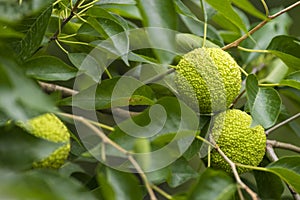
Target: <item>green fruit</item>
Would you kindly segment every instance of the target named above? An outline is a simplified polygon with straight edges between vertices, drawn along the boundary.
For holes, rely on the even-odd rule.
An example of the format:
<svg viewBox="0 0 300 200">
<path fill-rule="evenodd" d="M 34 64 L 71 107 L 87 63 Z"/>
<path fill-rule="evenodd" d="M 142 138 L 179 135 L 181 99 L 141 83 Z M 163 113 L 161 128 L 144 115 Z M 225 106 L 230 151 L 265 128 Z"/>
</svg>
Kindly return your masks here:
<svg viewBox="0 0 300 200">
<path fill-rule="evenodd" d="M 38 168 L 57 168 L 61 167 L 64 163 L 68 156 L 70 149 L 70 135 L 68 130 L 66 126 L 53 114 L 48 113 L 34 118 L 29 120 L 26 124 L 26 128 L 29 132 L 35 136 L 52 142 L 61 143 L 66 143 L 61 146 L 53 152 L 47 157 L 39 161 L 33 163 L 33 167 Z"/>
<path fill-rule="evenodd" d="M 199 107 L 201 113 L 208 113 L 226 110 L 240 92 L 241 84 L 241 73 L 238 65 L 232 57 L 226 52 L 218 48 L 198 48 L 184 55 L 176 67 L 175 66 L 176 72 L 175 81 L 179 94 L 186 103 L 194 108 Z"/>
<path fill-rule="evenodd" d="M 215 116 L 212 131 L 212 137 L 221 150 L 225 153 L 225 155 L 235 163 L 238 163 L 246 165 L 257 166 L 262 160 L 265 153 L 266 141 L 266 136 L 264 130 L 262 126 L 258 125 L 254 127 L 250 127 L 252 122 L 252 117 L 245 112 L 239 110 L 233 109 L 235 110 L 228 110 L 219 114 Z M 212 167 L 218 168 L 230 173 L 232 171 L 229 165 L 219 153 L 215 149 L 211 153 L 211 163 Z M 238 172 L 243 173 L 249 171 L 249 168 L 244 168 L 238 167 Z"/>
</svg>

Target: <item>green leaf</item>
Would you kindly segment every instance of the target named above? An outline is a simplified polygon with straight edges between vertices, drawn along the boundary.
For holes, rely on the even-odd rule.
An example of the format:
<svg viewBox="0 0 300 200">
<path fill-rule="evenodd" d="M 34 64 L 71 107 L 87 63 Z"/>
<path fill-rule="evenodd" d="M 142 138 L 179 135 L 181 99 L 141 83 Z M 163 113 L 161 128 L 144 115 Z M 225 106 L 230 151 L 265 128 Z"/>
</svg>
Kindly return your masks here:
<svg viewBox="0 0 300 200">
<path fill-rule="evenodd" d="M 167 181 L 170 187 L 177 187 L 189 180 L 198 176 L 198 174 L 189 164 L 184 158 L 181 158 L 177 160 L 170 166 L 171 170 L 171 173 Z"/>
<path fill-rule="evenodd" d="M 206 0 L 207 4 L 208 3 L 219 12 L 223 15 L 224 15 L 224 17 L 230 21 L 238 27 L 245 32 L 247 32 L 247 29 L 245 25 L 240 17 L 234 10 L 231 4 L 231 1 L 228 0 L 224 1 L 221 4 L 219 0 Z"/>
<path fill-rule="evenodd" d="M 136 4 L 135 0 L 102 0 L 96 3 L 97 4 Z"/>
<path fill-rule="evenodd" d="M 104 199 L 109 200 L 116 200 L 114 199 L 122 200 L 143 199 L 141 188 L 139 185 L 139 182 L 137 178 L 134 174 L 127 173 L 119 171 L 106 167 L 104 169 L 100 170 L 98 170 L 97 177 L 98 182 L 101 187 L 101 191 L 104 198 Z"/>
<path fill-rule="evenodd" d="M 0 199 L 12 199 L 16 200 L 31 199 L 38 199 L 49 200 L 53 199 L 66 200 L 82 199 L 91 200 L 97 200 L 90 192 L 86 190 L 82 184 L 74 179 L 63 176 L 54 171 L 38 170 L 33 170 L 22 173 L 17 173 L 12 171 L 4 170 L 0 170 L 1 183 L 0 184 Z"/>
<path fill-rule="evenodd" d="M 300 164 L 299 166 L 300 160 L 300 156 L 292 156 L 288 157 L 285 157 L 281 158 L 277 161 L 272 163 L 267 166 L 266 165 L 266 170 L 275 174 L 294 188 L 297 193 L 300 193 Z"/>
<path fill-rule="evenodd" d="M 168 29 L 175 30 L 177 29 L 177 16 L 175 10 L 174 4 L 172 0 L 163 0 L 165 1 L 157 0 L 137 0 L 137 4 L 139 9 L 142 16 L 143 22 L 144 27 L 148 27 L 147 32 L 149 35 L 150 40 L 154 48 L 156 48 L 155 53 L 160 62 L 165 63 L 169 63 L 173 60 L 174 55 L 168 52 L 159 50 L 159 49 L 166 50 L 170 50 L 175 49 L 174 46 L 175 34 Z M 157 27 L 153 29 L 150 27 Z"/>
<path fill-rule="evenodd" d="M 268 47 L 267 46 L 268 51 L 280 58 L 286 65 L 292 68 L 300 69 L 300 40 L 294 37 L 286 36 L 287 35 L 282 35 L 274 38 L 272 40 Z"/>
<path fill-rule="evenodd" d="M 26 70 L 26 75 L 27 75 L 34 78 L 39 80 L 54 81 L 64 81 L 76 77 L 77 71 L 76 69 L 66 64 L 66 63 L 59 59 L 55 57 L 51 56 L 39 56 L 41 57 L 36 57 L 32 59 L 29 59 L 24 65 L 24 66 Z"/>
<path fill-rule="evenodd" d="M 177 12 L 179 13 L 180 17 L 191 32 L 199 36 L 203 36 L 204 34 L 204 22 L 200 21 L 189 9 L 189 8 L 184 5 L 180 0 L 176 0 L 175 3 L 175 7 Z M 217 34 L 217 30 L 212 26 L 208 24 L 207 29 L 207 37 L 221 46 L 223 46 L 223 41 L 221 37 Z"/>
<path fill-rule="evenodd" d="M 246 81 L 246 87 L 248 103 L 253 120 L 252 125 L 258 124 L 262 125 L 265 129 L 270 127 L 274 125 L 276 122 L 280 112 L 281 104 L 281 99 L 278 93 L 275 89 L 271 88 L 264 88 L 258 87 L 258 85 L 257 80 L 255 76 L 250 74 L 247 78 Z"/>
<path fill-rule="evenodd" d="M 288 34 L 287 29 L 288 31 L 290 27 L 292 23 L 291 24 L 291 19 L 286 12 L 278 17 L 270 21 L 260 29 L 250 36 L 252 37 L 247 39 L 241 43 L 241 46 L 251 49 L 266 49 L 270 43 L 273 38 L 279 35 Z M 252 61 L 256 59 L 262 53 L 252 52 L 253 53 L 247 52 L 242 52 L 241 50 L 242 59 L 244 60 L 244 64 L 247 64 Z M 273 13 L 279 11 L 277 10 L 272 10 L 269 12 Z"/>
<path fill-rule="evenodd" d="M 246 12 L 247 12 L 252 15 L 258 18 L 263 20 L 267 19 L 267 17 L 253 6 L 253 4 L 247 0 L 231 0 L 234 4 Z"/>
<path fill-rule="evenodd" d="M 280 85 L 292 87 L 297 89 L 300 90 L 300 71 L 295 71 L 297 72 L 294 72 L 288 75 L 288 77 L 287 75 L 285 79 L 280 82 Z"/>
<path fill-rule="evenodd" d="M 90 25 L 99 33 L 106 39 L 108 39 L 107 41 L 104 45 L 108 44 L 107 42 L 110 42 L 112 44 L 109 44 L 113 49 L 113 53 L 115 53 L 122 58 L 123 61 L 128 65 L 129 65 L 127 55 L 129 51 L 129 37 L 127 32 L 125 31 L 128 29 L 128 25 L 126 21 L 120 17 L 113 15 L 105 10 L 105 9 L 98 7 L 94 7 L 90 9 L 89 9 L 86 14 L 91 17 L 87 19 L 87 23 Z"/>
<path fill-rule="evenodd" d="M 44 37 L 45 32 L 47 28 L 49 20 L 51 16 L 52 10 L 52 6 L 50 6 L 44 10 L 36 19 L 35 21 L 30 27 L 27 31 L 25 37 L 21 40 L 17 46 L 17 51 L 19 55 L 22 60 L 25 60 L 31 57 L 39 47 Z"/>
<path fill-rule="evenodd" d="M 0 167 L 5 168 L 17 170 L 26 170 L 31 168 L 34 161 L 39 161 L 48 156 L 55 150 L 60 147 L 64 143 L 55 143 L 44 140 L 36 137 L 26 132 L 20 128 L 15 126 L 10 125 L 10 127 L 0 127 Z"/>
<path fill-rule="evenodd" d="M 99 82 L 99 78 L 100 80 L 102 73 L 103 75 L 104 68 L 103 63 L 101 63 L 91 55 L 84 53 L 70 53 L 69 52 L 68 57 L 72 63 L 79 71 L 80 72 L 84 73 L 91 77 L 95 82 Z"/>
<path fill-rule="evenodd" d="M 120 78 L 115 78 L 102 81 L 99 85 L 94 85 L 80 92 L 72 97 L 67 98 L 61 101 L 60 105 L 65 105 L 74 106 L 85 109 L 103 109 L 120 106 L 137 105 L 152 105 L 154 102 L 154 94 L 150 87 L 146 85 L 144 85 L 139 81 L 135 79 L 128 77 L 123 77 L 122 81 L 120 81 Z M 142 86 L 137 88 L 136 86 Z"/>
<path fill-rule="evenodd" d="M 1 0 L 0 3 L 1 12 L 0 13 L 0 21 L 4 21 L 10 23 L 15 23 L 20 20 L 27 16 L 31 15 L 41 10 L 41 9 L 51 5 L 54 1 L 55 0 L 32 0 L 22 1 L 22 5 L 19 5 L 19 1 Z"/>
<path fill-rule="evenodd" d="M 253 171 L 255 178 L 257 186 L 258 191 L 258 195 L 261 199 L 265 200 L 272 199 L 281 199 L 281 196 L 284 190 L 284 187 L 282 182 L 280 178 L 272 173 L 268 172 L 258 171 Z"/>
<path fill-rule="evenodd" d="M 5 47 L 0 46 L 1 51 L 0 58 L 0 94 L 0 105 L 1 111 L 12 119 L 26 121 L 26 119 L 33 117 L 39 113 L 50 112 L 54 112 L 55 110 L 54 102 L 52 102 L 48 96 L 42 92 L 40 88 L 31 80 L 26 77 L 25 76 L 20 68 L 15 61 L 15 58 L 13 52 L 9 51 L 9 48 L 4 49 Z"/>
<path fill-rule="evenodd" d="M 179 52 L 183 54 L 184 54 L 193 50 L 197 48 L 201 48 L 203 45 L 203 38 L 192 34 L 182 33 L 178 33 L 176 36 L 176 41 L 178 53 Z M 213 47 L 218 48 L 219 46 L 209 41 L 206 41 L 206 47 Z"/>
<path fill-rule="evenodd" d="M 196 185 L 193 189 L 188 198 L 190 200 L 208 200 L 206 199 L 213 200 L 229 200 L 233 199 L 234 194 L 237 188 L 237 187 L 235 183 L 231 177 L 224 172 L 223 171 L 219 171 L 209 168 L 205 170 L 205 171 L 200 177 Z"/>
</svg>

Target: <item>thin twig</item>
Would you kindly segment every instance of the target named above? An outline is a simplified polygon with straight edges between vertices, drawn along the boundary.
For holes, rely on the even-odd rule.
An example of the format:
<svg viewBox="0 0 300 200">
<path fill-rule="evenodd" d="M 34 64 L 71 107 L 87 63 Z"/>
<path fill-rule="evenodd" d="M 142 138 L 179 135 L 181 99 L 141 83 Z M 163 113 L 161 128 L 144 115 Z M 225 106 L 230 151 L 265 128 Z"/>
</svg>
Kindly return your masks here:
<svg viewBox="0 0 300 200">
<path fill-rule="evenodd" d="M 272 162 L 273 160 L 273 162 L 278 160 L 278 157 L 275 152 L 272 146 L 273 145 L 267 144 L 266 148 L 267 154 L 267 155 Z M 300 196 L 290 185 L 286 183 L 287 186 L 290 192 L 293 196 L 294 200 L 300 200 Z"/>
<path fill-rule="evenodd" d="M 166 71 L 162 73 L 150 78 L 143 82 L 146 84 L 153 83 L 159 80 L 160 80 L 166 76 L 176 71 L 175 70 L 175 69 L 173 68 L 171 68 Z"/>
<path fill-rule="evenodd" d="M 224 152 L 217 146 L 219 145 L 216 145 L 216 149 L 217 151 L 225 160 L 230 166 L 232 170 L 234 176 L 237 182 L 241 187 L 243 189 L 250 195 L 253 200 L 257 200 L 259 199 L 257 194 L 249 188 L 246 184 L 241 181 L 243 180 L 241 180 L 236 167 L 236 164 L 228 158 Z"/>
<path fill-rule="evenodd" d="M 150 184 L 145 174 L 139 165 L 136 161 L 132 156 L 131 153 L 116 143 L 109 138 L 101 131 L 88 120 L 83 117 L 70 114 L 66 113 L 57 113 L 57 114 L 65 117 L 70 118 L 77 121 L 82 123 L 88 127 L 102 139 L 103 143 L 103 145 L 108 144 L 112 146 L 117 150 L 127 156 L 128 160 L 130 161 L 137 171 L 142 179 L 148 192 L 150 196 L 151 200 L 157 200 L 157 199 L 153 190 L 152 189 Z"/>
<path fill-rule="evenodd" d="M 62 22 L 59 29 L 56 31 L 50 39 L 50 41 L 57 40 L 57 38 L 60 32 L 60 30 L 62 30 L 65 25 L 75 16 L 78 9 L 78 7 L 80 4 L 82 0 L 77 0 L 72 9 L 71 10 L 70 15 L 62 21 Z"/>
<path fill-rule="evenodd" d="M 57 91 L 60 91 L 64 97 L 72 96 L 78 94 L 79 92 L 65 87 L 54 84 L 42 82 L 40 81 L 38 82 L 39 84 L 45 92 L 50 93 Z"/>
<path fill-rule="evenodd" d="M 287 143 L 281 142 L 274 140 L 267 140 L 267 144 L 272 146 L 274 148 L 280 148 L 290 150 L 295 152 L 300 153 L 300 147 Z"/>
<path fill-rule="evenodd" d="M 288 11 L 299 5 L 300 5 L 300 1 L 297 2 L 282 10 L 278 12 L 273 15 L 267 17 L 267 19 L 266 19 L 261 22 L 247 33 L 248 34 L 245 34 L 233 42 L 227 45 L 222 48 L 224 50 L 226 50 L 230 48 L 237 47 L 240 43 L 246 39 L 251 35 L 257 31 L 270 21 L 275 18 Z"/>
<path fill-rule="evenodd" d="M 269 132 L 271 132 L 288 123 L 298 118 L 299 116 L 300 118 L 300 112 L 287 119 L 281 122 L 269 129 L 265 131 L 266 136 L 267 135 L 271 133 Z"/>
</svg>

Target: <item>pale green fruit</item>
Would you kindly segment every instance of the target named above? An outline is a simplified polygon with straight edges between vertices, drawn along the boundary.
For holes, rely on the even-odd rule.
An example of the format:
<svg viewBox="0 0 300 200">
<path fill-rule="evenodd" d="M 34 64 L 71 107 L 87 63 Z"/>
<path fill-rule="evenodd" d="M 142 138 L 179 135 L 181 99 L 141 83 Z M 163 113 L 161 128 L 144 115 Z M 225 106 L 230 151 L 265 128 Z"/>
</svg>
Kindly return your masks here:
<svg viewBox="0 0 300 200">
<path fill-rule="evenodd" d="M 230 159 L 235 163 L 253 166 L 258 166 L 262 160 L 265 153 L 266 143 L 266 136 L 263 127 L 259 125 L 250 128 L 252 121 L 252 117 L 245 112 L 240 110 L 234 109 L 232 110 L 228 110 L 219 114 L 215 116 L 212 131 L 212 136 L 215 141 L 220 148 L 226 155 Z M 218 168 L 230 173 L 233 172 L 232 171 L 229 165 L 219 153 L 215 149 L 211 153 L 211 163 L 212 167 Z M 249 171 L 249 168 L 244 168 L 238 167 L 238 172 L 243 173 Z"/>
<path fill-rule="evenodd" d="M 35 136 L 52 142 L 65 143 L 53 152 L 47 157 L 39 161 L 33 162 L 33 167 L 38 168 L 58 168 L 62 166 L 67 158 L 69 154 L 70 148 L 70 135 L 68 130 L 66 126 L 62 122 L 62 121 L 53 114 L 47 113 L 31 119 L 26 123 L 25 127 L 27 130 L 29 132 Z"/>
<path fill-rule="evenodd" d="M 234 100 L 240 92 L 241 84 L 241 73 L 238 65 L 232 57 L 226 52 L 219 48 L 198 48 L 184 55 L 176 67 L 175 83 L 177 87 L 179 94 L 185 102 L 194 108 L 199 107 L 199 111 L 202 113 L 208 113 L 221 111 L 225 110 Z"/>
</svg>

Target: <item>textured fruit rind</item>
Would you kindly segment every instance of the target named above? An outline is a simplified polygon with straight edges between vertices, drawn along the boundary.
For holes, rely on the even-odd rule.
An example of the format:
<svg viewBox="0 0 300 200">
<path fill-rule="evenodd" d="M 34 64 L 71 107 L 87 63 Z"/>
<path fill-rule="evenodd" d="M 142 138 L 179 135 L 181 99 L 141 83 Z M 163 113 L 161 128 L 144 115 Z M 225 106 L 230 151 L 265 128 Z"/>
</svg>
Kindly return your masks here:
<svg viewBox="0 0 300 200">
<path fill-rule="evenodd" d="M 29 120 L 26 127 L 30 133 L 40 138 L 53 142 L 62 143 L 66 143 L 60 147 L 53 152 L 47 157 L 39 161 L 33 163 L 33 167 L 40 168 L 58 168 L 64 163 L 68 156 L 70 149 L 70 136 L 69 132 L 67 128 L 55 115 L 51 113 L 46 113 L 48 114 L 41 115 L 35 118 Z"/>
<path fill-rule="evenodd" d="M 239 110 L 234 109 L 223 112 L 217 115 L 214 120 L 214 124 L 212 130 L 212 135 L 214 139 L 220 148 L 226 155 L 230 159 L 234 162 L 246 165 L 254 166 L 258 166 L 262 160 L 265 153 L 266 142 L 266 138 L 263 127 L 259 125 L 254 127 L 250 128 L 252 121 L 251 116 L 244 112 Z M 232 171 L 229 165 L 219 153 L 214 150 L 211 153 L 211 163 L 212 167 L 219 168 L 229 173 L 233 172 Z M 245 168 L 238 167 L 237 169 L 239 173 L 243 173 L 249 171 L 249 169 Z"/>
<path fill-rule="evenodd" d="M 233 101 L 239 93 L 241 86 L 241 73 L 238 65 L 232 57 L 226 52 L 218 48 L 198 48 L 184 55 L 176 67 L 175 66 L 176 72 L 175 81 L 178 91 L 184 101 L 185 100 L 190 106 L 194 107 L 199 105 L 200 113 L 207 113 L 225 110 Z"/>
</svg>

